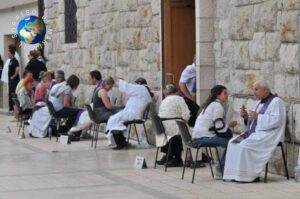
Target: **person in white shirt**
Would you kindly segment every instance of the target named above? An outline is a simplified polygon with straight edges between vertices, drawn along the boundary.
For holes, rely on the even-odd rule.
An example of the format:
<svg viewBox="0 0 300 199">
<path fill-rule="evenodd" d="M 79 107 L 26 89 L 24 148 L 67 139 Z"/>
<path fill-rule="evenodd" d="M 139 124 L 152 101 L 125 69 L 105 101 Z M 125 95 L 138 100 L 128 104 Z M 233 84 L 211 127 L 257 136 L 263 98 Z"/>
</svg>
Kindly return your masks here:
<svg viewBox="0 0 300 199">
<path fill-rule="evenodd" d="M 229 141 L 223 179 L 226 180 L 232 180 L 242 182 L 254 182 L 259 181 L 259 175 L 263 170 L 266 164 L 269 160 L 278 143 L 284 141 L 284 135 L 286 123 L 286 111 L 284 102 L 278 97 L 272 94 L 270 91 L 269 85 L 263 81 L 256 81 L 254 84 L 254 94 L 259 101 L 256 104 L 254 108 L 248 112 L 242 107 L 241 115 L 245 120 L 247 124 L 247 130 L 243 133 Z"/>
<path fill-rule="evenodd" d="M 187 66 L 183 71 L 181 74 L 181 76 L 179 82 L 179 88 L 183 95 L 194 101 L 195 101 L 196 85 L 196 71 L 195 56 L 192 64 Z"/>
<path fill-rule="evenodd" d="M 215 144 L 224 148 L 225 149 L 222 156 L 220 166 L 219 164 L 216 168 L 215 176 L 218 180 L 222 177 L 225 161 L 227 145 L 232 135 L 228 129 L 229 127 L 233 127 L 238 123 L 235 121 L 231 121 L 227 124 L 224 122 L 225 118 L 225 112 L 224 108 L 222 104 L 226 103 L 228 100 L 228 95 L 226 87 L 222 85 L 215 85 L 211 90 L 210 95 L 202 106 L 203 109 L 200 114 L 197 118 L 195 126 L 193 130 L 192 136 L 194 144 Z"/>
<path fill-rule="evenodd" d="M 183 150 L 181 137 L 180 136 L 178 127 L 175 120 L 169 120 L 167 121 L 163 121 L 163 123 L 167 137 L 166 138 L 164 134 L 160 135 L 156 135 L 156 143 L 157 147 L 161 147 L 161 152 L 167 154 L 162 157 L 163 158 L 157 162 L 158 165 L 167 164 L 168 167 L 172 167 L 182 166 L 183 162 L 181 156 L 182 150 Z M 158 115 L 162 118 L 181 118 L 188 122 L 190 115 L 190 111 L 183 97 L 179 96 L 177 88 L 174 84 L 168 84 L 164 90 L 165 99 L 161 103 L 159 107 L 159 111 Z M 171 145 L 171 151 L 168 152 L 169 145 Z M 169 155 L 168 162 L 167 161 L 167 155 Z"/>
</svg>

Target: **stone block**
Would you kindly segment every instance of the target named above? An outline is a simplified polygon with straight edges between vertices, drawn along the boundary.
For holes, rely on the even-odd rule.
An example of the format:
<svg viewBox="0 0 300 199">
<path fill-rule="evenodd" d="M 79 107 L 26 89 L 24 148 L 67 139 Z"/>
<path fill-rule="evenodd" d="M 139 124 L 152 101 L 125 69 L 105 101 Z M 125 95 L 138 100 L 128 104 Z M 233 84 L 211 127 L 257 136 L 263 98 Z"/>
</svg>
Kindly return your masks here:
<svg viewBox="0 0 300 199">
<path fill-rule="evenodd" d="M 200 29 L 200 34 L 201 36 L 200 41 L 203 42 L 213 42 L 215 38 L 214 37 L 214 19 L 212 18 L 204 18 L 199 20 L 200 24 L 199 23 Z"/>
<path fill-rule="evenodd" d="M 138 18 L 137 18 L 135 26 L 138 27 L 146 27 L 150 25 L 151 25 L 151 21 L 153 16 L 152 11 L 151 5 L 146 5 L 144 6 L 139 6 L 137 12 L 137 14 Z"/>
<path fill-rule="evenodd" d="M 230 71 L 228 68 L 227 70 L 223 68 L 216 68 L 215 71 L 215 78 L 216 84 L 220 84 L 224 85 L 226 84 L 230 86 L 231 88 L 230 77 Z"/>
<path fill-rule="evenodd" d="M 121 12 L 128 11 L 136 11 L 138 6 L 138 0 L 128 0 L 124 1 L 120 1 L 120 10 Z"/>
<path fill-rule="evenodd" d="M 138 66 L 139 60 L 140 59 L 138 55 L 139 55 L 138 51 L 134 50 L 125 50 L 121 53 L 118 53 L 117 61 L 117 65 L 120 66 L 130 66 L 132 68 L 136 68 Z"/>
<path fill-rule="evenodd" d="M 200 84 L 201 89 L 210 89 L 214 86 L 216 81 L 215 78 L 216 74 L 215 76 L 215 68 L 211 66 L 205 67 L 206 66 L 202 66 L 201 68 L 200 66 Z"/>
<path fill-rule="evenodd" d="M 248 90 L 245 83 L 246 81 L 246 71 L 242 70 L 231 70 L 230 78 L 231 86 L 230 90 L 232 94 L 248 94 Z"/>
<path fill-rule="evenodd" d="M 274 77 L 275 81 L 274 82 L 274 90 L 273 88 L 274 93 L 278 94 L 280 96 L 284 96 L 286 95 L 285 91 L 286 93 L 285 82 L 285 75 L 283 74 L 275 74 Z"/>
<path fill-rule="evenodd" d="M 214 61 L 213 44 L 214 45 L 213 43 L 200 43 L 200 56 L 201 54 L 200 61 L 200 65 L 213 66 L 215 62 Z"/>
<path fill-rule="evenodd" d="M 244 7 L 239 7 L 234 9 L 231 17 L 232 21 L 230 29 L 230 37 L 235 40 L 251 40 L 253 37 L 254 30 L 253 23 L 253 6 L 242 6 Z"/>
<path fill-rule="evenodd" d="M 298 75 L 299 73 L 299 62 L 298 64 L 299 49 L 298 44 L 281 44 L 280 51 L 280 61 L 281 67 L 285 69 L 285 73 L 289 74 L 290 75 Z"/>
<path fill-rule="evenodd" d="M 234 51 L 234 47 L 233 43 L 229 41 L 224 41 L 226 42 L 222 42 L 220 46 L 221 48 L 221 63 L 220 67 L 232 68 L 234 65 L 234 56 L 232 52 Z M 201 62 L 201 57 L 200 60 Z"/>
<path fill-rule="evenodd" d="M 156 0 L 152 0 L 151 2 L 152 12 L 153 16 L 157 15 L 161 15 L 161 4 L 156 2 L 158 1 Z"/>
<path fill-rule="evenodd" d="M 280 25 L 281 41 L 284 42 L 297 42 L 298 40 L 297 21 L 297 19 L 298 11 L 283 11 L 281 17 L 281 27 Z"/>
<path fill-rule="evenodd" d="M 234 57 L 233 55 L 234 61 L 234 68 L 238 68 L 236 69 L 242 68 L 246 69 L 249 68 L 250 59 L 249 54 L 249 42 L 247 41 L 240 41 L 242 42 L 236 41 L 238 42 L 234 42 L 234 53 L 233 51 Z"/>
<path fill-rule="evenodd" d="M 258 77 L 258 79 L 264 80 L 264 81 L 268 82 L 272 90 L 274 83 L 274 63 L 272 62 L 262 62 L 264 63 L 260 63 L 261 67 L 260 69 L 260 73 Z"/>
<path fill-rule="evenodd" d="M 214 25 L 214 33 L 215 33 L 214 35 L 215 39 L 221 39 L 226 40 L 224 39 L 229 39 L 229 36 L 231 24 L 231 20 L 229 19 L 223 19 L 219 18 L 221 19 L 216 19 Z"/>
<path fill-rule="evenodd" d="M 87 7 L 89 5 L 89 1 L 91 0 L 75 0 L 77 7 L 77 8 L 82 7 Z M 100 1 L 104 1 L 102 0 L 96 0 L 99 2 Z"/>
<path fill-rule="evenodd" d="M 285 97 L 298 98 L 299 98 L 299 74 L 297 75 L 286 75 L 285 81 L 285 85 L 284 86 L 286 90 L 285 93 Z"/>
<path fill-rule="evenodd" d="M 293 108 L 293 118 L 295 121 L 294 127 L 295 135 L 298 141 L 299 139 L 300 141 L 300 104 L 294 104 L 292 110 Z"/>
<path fill-rule="evenodd" d="M 281 43 L 280 40 L 280 33 L 278 32 L 274 32 L 270 33 L 266 33 L 266 56 L 267 60 L 276 61 L 280 60 L 279 59 L 279 51 Z"/>
<path fill-rule="evenodd" d="M 83 54 L 82 50 L 78 49 L 74 50 L 72 50 L 72 55 L 71 66 L 74 67 L 84 67 L 83 64 Z"/>
<path fill-rule="evenodd" d="M 299 0 L 283 0 L 282 2 L 282 6 L 284 10 L 297 10 L 299 7 Z"/>
<path fill-rule="evenodd" d="M 264 32 L 259 32 L 254 34 L 253 39 L 250 43 L 250 60 L 253 61 L 263 61 L 265 60 L 266 52 L 266 45 L 265 47 L 266 41 L 266 37 Z"/>
<path fill-rule="evenodd" d="M 210 18 L 214 18 L 216 14 L 216 5 L 217 1 L 205 0 L 201 0 L 200 3 L 201 4 L 200 9 L 200 17 Z"/>
<path fill-rule="evenodd" d="M 254 5 L 254 11 L 253 16 L 255 16 L 254 19 L 254 28 L 256 32 L 266 32 L 273 31 L 276 27 L 277 21 L 277 10 L 278 12 L 277 6 L 277 2 L 273 0 L 271 1 L 266 1 L 262 4 L 258 4 Z"/>
<path fill-rule="evenodd" d="M 234 4 L 235 6 L 239 6 L 248 5 L 250 0 L 234 0 Z"/>
</svg>

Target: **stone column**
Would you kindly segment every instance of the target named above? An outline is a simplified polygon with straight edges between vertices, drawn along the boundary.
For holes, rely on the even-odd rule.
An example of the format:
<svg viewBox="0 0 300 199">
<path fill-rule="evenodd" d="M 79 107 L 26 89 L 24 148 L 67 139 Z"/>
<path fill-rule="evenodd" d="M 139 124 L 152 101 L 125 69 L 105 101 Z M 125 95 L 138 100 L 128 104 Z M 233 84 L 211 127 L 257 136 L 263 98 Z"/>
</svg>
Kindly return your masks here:
<svg viewBox="0 0 300 199">
<path fill-rule="evenodd" d="M 209 94 L 210 90 L 215 84 L 215 65 L 213 48 L 214 44 L 214 30 L 215 14 L 216 0 L 196 0 L 195 4 L 196 6 L 196 52 L 197 74 L 197 103 L 202 104 Z"/>
</svg>

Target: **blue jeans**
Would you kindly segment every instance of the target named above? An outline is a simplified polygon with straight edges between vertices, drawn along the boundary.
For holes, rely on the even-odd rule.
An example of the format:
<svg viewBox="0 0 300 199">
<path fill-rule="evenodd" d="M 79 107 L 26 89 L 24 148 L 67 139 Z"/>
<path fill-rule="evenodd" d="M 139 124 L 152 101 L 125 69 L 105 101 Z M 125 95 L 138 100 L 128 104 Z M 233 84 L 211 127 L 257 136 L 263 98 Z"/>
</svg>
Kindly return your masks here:
<svg viewBox="0 0 300 199">
<path fill-rule="evenodd" d="M 225 166 L 226 152 L 228 143 L 231 138 L 225 138 L 217 136 L 213 136 L 215 137 L 205 137 L 192 139 L 195 144 L 214 144 L 223 148 L 224 148 L 224 151 L 221 158 L 220 163 L 222 165 L 220 165 L 216 168 L 221 172 L 223 173 L 224 167 Z"/>
</svg>

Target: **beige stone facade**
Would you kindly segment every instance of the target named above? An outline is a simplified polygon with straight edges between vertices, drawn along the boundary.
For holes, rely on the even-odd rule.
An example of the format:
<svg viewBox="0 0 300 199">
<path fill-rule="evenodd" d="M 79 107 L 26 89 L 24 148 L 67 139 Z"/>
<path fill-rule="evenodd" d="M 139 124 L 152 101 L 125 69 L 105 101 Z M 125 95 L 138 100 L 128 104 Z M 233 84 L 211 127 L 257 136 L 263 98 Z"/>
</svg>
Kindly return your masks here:
<svg viewBox="0 0 300 199">
<path fill-rule="evenodd" d="M 82 83 L 79 89 L 82 97 L 90 95 L 91 88 L 88 85 L 89 71 L 96 69 L 100 70 L 103 76 L 119 76 L 129 81 L 133 81 L 140 76 L 144 76 L 153 89 L 159 89 L 161 85 L 161 7 L 157 0 L 80 0 L 76 1 L 77 7 L 77 43 L 65 44 L 64 19 L 64 1 L 56 0 L 47 0 L 45 3 L 45 15 L 47 19 L 47 28 L 53 30 L 51 35 L 49 35 L 49 41 L 47 47 L 47 54 L 50 61 L 47 66 L 54 69 L 60 68 L 66 71 L 66 75 L 75 74 L 79 75 Z"/>
<path fill-rule="evenodd" d="M 296 137 L 300 140 L 300 127 L 299 46 L 299 25 L 297 24 L 299 12 L 299 0 L 195 0 L 196 17 L 196 48 L 198 79 L 198 86 L 197 90 L 198 102 L 203 102 L 212 86 L 216 84 L 223 84 L 227 86 L 232 96 L 231 99 L 234 117 L 238 120 L 240 107 L 244 105 L 250 108 L 254 103 L 253 97 L 251 97 L 252 85 L 256 79 L 265 79 L 270 83 L 273 92 L 284 98 L 287 103 L 289 121 L 288 128 L 290 132 L 295 132 Z M 153 90 L 157 90 L 161 88 L 163 72 L 162 53 L 162 25 L 161 0 L 77 0 L 77 16 L 78 24 L 77 43 L 65 44 L 64 39 L 64 1 L 56 0 L 45 0 L 45 12 L 48 28 L 53 29 L 47 48 L 47 55 L 49 59 L 48 67 L 54 69 L 60 68 L 66 71 L 67 75 L 74 73 L 80 76 L 82 83 L 79 90 L 81 100 L 88 100 L 92 87 L 88 86 L 89 70 L 98 69 L 106 76 L 120 76 L 132 82 L 137 76 L 145 76 Z M 240 124 L 238 131 L 243 131 L 242 120 Z M 278 172 L 281 168 L 275 164 L 275 168 Z"/>
</svg>

